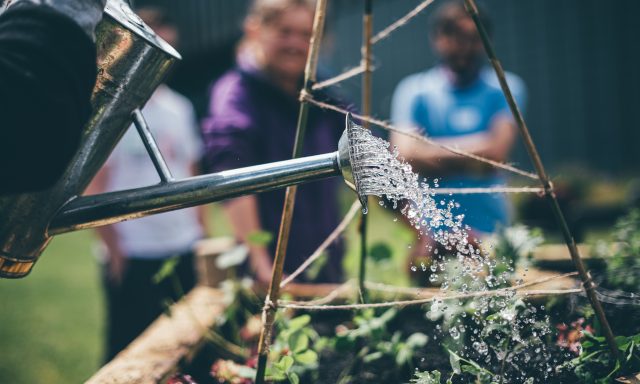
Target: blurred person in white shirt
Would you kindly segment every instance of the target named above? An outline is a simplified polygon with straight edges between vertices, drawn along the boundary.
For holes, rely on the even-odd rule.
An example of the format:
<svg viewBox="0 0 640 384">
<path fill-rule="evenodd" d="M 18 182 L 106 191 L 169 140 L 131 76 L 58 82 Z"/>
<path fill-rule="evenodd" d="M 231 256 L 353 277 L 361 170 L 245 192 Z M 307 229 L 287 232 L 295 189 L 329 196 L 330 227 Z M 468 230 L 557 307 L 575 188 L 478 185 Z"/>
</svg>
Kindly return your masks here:
<svg viewBox="0 0 640 384">
<path fill-rule="evenodd" d="M 97 232 L 104 246 L 104 279 L 107 308 L 107 360 L 111 359 L 141 333 L 163 310 L 163 304 L 168 299 L 176 300 L 182 292 L 177 292 L 169 280 L 156 283 L 153 278 L 168 259 L 179 258 L 174 272 L 179 279 L 182 291 L 187 293 L 195 284 L 195 275 L 193 263 L 193 244 L 206 235 L 204 207 L 198 207 L 179 210 L 127 221 L 99 228 Z M 160 85 L 142 111 L 173 176 L 178 179 L 196 175 L 202 149 L 193 107 L 188 100 L 165 85 Z M 157 184 L 160 180 L 156 170 L 135 127 L 131 126 L 125 134 L 89 188 L 88 194 L 129 189 Z M 136 10 L 142 19 L 162 38 L 173 46 L 177 40 L 177 31 L 159 8 L 146 7 Z"/>
</svg>

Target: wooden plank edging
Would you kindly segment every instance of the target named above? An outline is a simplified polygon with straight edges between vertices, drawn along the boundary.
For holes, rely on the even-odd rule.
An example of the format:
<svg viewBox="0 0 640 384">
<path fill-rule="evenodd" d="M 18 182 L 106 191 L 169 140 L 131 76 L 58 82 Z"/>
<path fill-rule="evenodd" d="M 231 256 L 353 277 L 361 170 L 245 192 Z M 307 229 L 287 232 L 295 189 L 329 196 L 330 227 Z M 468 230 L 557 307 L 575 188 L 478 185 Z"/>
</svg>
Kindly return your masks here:
<svg viewBox="0 0 640 384">
<path fill-rule="evenodd" d="M 220 290 L 207 287 L 196 287 L 182 300 L 171 307 L 171 316 L 163 315 L 157 319 L 135 340 L 123 351 L 85 382 L 89 384 L 153 384 L 165 382 L 175 371 L 181 361 L 187 360 L 195 354 L 204 341 L 207 330 L 212 327 L 225 308 L 223 301 L 223 294 Z"/>
</svg>

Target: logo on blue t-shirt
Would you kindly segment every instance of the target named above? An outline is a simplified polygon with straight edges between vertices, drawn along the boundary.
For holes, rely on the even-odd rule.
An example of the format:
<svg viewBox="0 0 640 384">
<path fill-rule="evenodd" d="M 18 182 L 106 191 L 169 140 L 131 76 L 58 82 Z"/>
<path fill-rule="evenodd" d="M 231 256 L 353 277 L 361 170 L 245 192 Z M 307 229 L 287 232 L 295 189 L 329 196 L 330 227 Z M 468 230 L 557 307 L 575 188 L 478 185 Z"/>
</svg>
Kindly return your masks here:
<svg viewBox="0 0 640 384">
<path fill-rule="evenodd" d="M 463 133 L 476 131 L 482 120 L 482 117 L 477 107 L 469 106 L 463 106 L 452 109 L 449 113 L 449 121 L 448 122 L 449 126 L 458 133 Z"/>
</svg>

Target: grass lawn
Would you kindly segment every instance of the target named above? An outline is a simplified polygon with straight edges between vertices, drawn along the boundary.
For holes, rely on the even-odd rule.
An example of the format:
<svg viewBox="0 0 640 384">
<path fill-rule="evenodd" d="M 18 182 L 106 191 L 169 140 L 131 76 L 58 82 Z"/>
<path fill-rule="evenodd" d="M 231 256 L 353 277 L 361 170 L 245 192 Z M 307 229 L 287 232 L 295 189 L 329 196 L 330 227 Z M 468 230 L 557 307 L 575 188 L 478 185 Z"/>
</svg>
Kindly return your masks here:
<svg viewBox="0 0 640 384">
<path fill-rule="evenodd" d="M 102 365 L 103 307 L 99 269 L 91 249 L 94 236 L 89 230 L 55 237 L 29 276 L 19 280 L 0 279 L 0 325 L 1 354 L 0 363 L 0 383 L 24 384 L 41 383 L 76 383 L 85 381 Z M 393 250 L 394 260 L 368 266 L 367 279 L 389 283 L 402 283 L 406 281 L 405 275 L 399 272 L 407 269 L 402 257 L 406 252 L 406 246 L 411 240 L 411 236 L 400 222 L 396 222 L 371 199 L 371 206 L 369 239 L 371 244 L 381 241 L 387 242 Z M 353 277 L 357 275 L 359 252 L 356 218 L 347 231 L 348 247 L 345 263 L 347 275 Z M 218 205 L 211 205 L 211 227 L 216 236 L 227 235 L 231 232 Z M 345 210 L 353 202 L 354 194 L 346 194 L 345 199 Z"/>
<path fill-rule="evenodd" d="M 54 239 L 28 277 L 20 280 L 0 280 L 0 302 L 2 306 L 0 313 L 0 334 L 2 357 L 0 361 L 0 383 L 76 383 L 84 381 L 100 366 L 103 325 L 102 317 L 103 309 L 98 266 L 91 253 L 91 234 L 87 231 L 60 236 Z"/>
</svg>

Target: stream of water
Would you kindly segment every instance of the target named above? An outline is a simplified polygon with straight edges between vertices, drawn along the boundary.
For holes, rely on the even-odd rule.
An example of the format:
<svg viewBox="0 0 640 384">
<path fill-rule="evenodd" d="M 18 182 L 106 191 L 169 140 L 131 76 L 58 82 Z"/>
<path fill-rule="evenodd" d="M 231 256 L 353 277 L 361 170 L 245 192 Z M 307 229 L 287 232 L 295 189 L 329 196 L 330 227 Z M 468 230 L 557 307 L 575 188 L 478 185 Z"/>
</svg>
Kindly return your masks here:
<svg viewBox="0 0 640 384">
<path fill-rule="evenodd" d="M 413 228 L 423 237 L 430 237 L 423 251 L 426 262 L 410 266 L 413 272 L 423 271 L 433 285 L 439 286 L 443 293 L 485 291 L 508 286 L 521 281 L 515 274 L 513 263 L 507 260 L 500 260 L 491 254 L 492 245 L 470 237 L 470 228 L 464 224 L 464 214 L 455 214 L 460 206 L 451 198 L 435 197 L 434 189 L 438 187 L 438 179 L 428 181 L 413 172 L 411 166 L 400 158 L 398 151 L 386 141 L 372 135 L 366 128 L 354 126 L 352 145 L 355 150 L 357 165 L 354 169 L 361 194 L 380 197 L 380 205 L 399 210 Z M 475 361 L 494 376 L 486 382 L 505 383 L 548 382 L 558 362 L 549 354 L 546 339 L 551 332 L 548 317 L 540 308 L 521 300 L 512 291 L 509 295 L 460 300 L 436 301 L 425 315 L 429 320 L 438 322 L 437 328 L 441 333 L 440 342 L 461 358 Z"/>
</svg>

